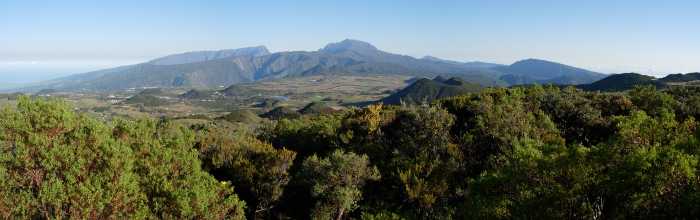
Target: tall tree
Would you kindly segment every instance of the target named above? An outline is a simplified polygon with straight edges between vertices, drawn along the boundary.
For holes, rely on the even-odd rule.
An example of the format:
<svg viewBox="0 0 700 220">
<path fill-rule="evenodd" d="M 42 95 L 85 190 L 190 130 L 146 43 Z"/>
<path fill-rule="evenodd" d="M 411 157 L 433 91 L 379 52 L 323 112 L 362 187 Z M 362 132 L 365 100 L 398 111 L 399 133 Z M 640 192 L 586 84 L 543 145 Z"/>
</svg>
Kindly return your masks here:
<svg viewBox="0 0 700 220">
<path fill-rule="evenodd" d="M 342 150 L 337 150 L 324 159 L 314 155 L 308 158 L 304 161 L 301 172 L 304 177 L 312 187 L 312 195 L 317 199 L 316 206 L 312 213 L 312 218 L 317 219 L 333 219 L 340 220 L 348 213 L 357 208 L 357 203 L 362 197 L 362 188 L 368 180 L 378 180 L 380 175 L 376 167 L 370 166 L 368 157 L 365 155 L 358 155 L 354 153 L 346 153 Z"/>
<path fill-rule="evenodd" d="M 200 152 L 200 156 L 207 168 L 218 178 L 225 181 L 230 181 L 238 187 L 241 197 L 251 205 L 249 209 L 249 216 L 262 218 L 267 217 L 270 211 L 282 195 L 285 187 L 290 182 L 289 171 L 296 156 L 295 152 L 285 149 L 275 149 L 268 143 L 259 140 L 243 130 L 237 131 L 228 131 L 223 128 L 212 126 L 201 130 L 197 146 Z"/>
</svg>

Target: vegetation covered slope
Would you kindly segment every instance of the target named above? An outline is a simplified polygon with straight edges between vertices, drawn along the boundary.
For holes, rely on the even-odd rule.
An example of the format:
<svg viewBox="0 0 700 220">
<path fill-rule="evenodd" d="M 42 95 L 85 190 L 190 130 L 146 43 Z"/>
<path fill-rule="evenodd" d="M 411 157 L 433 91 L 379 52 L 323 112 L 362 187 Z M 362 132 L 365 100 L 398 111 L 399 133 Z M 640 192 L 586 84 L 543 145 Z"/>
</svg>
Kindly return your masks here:
<svg viewBox="0 0 700 220">
<path fill-rule="evenodd" d="M 382 103 L 387 104 L 395 104 L 405 103 L 410 104 L 429 103 L 437 99 L 461 95 L 472 92 L 477 92 L 483 88 L 479 85 L 465 82 L 458 78 L 445 79 L 442 77 L 437 77 L 432 80 L 423 78 L 416 81 L 412 84 L 401 90 L 381 100 Z"/>
<path fill-rule="evenodd" d="M 244 218 L 271 219 L 648 219 L 691 219 L 700 214 L 700 148 L 698 124 L 695 119 L 700 117 L 700 89 L 681 87 L 659 91 L 653 86 L 636 87 L 627 92 L 606 93 L 581 91 L 573 87 L 532 86 L 513 88 L 488 88 L 478 92 L 438 100 L 429 105 L 382 106 L 377 105 L 330 114 L 299 115 L 265 123 L 252 130 L 217 121 L 185 127 L 168 120 L 115 121 L 106 123 L 76 113 L 60 102 L 30 101 L 23 97 L 16 108 L 6 108 L 0 116 L 0 214 L 7 218 L 173 218 L 200 219 Z"/>
<path fill-rule="evenodd" d="M 667 83 L 679 83 L 695 81 L 700 80 L 700 73 L 689 73 L 685 74 L 670 74 L 658 80 Z"/>
<path fill-rule="evenodd" d="M 592 91 L 606 91 L 610 92 L 615 91 L 622 91 L 629 90 L 637 86 L 651 85 L 657 88 L 664 88 L 667 86 L 665 83 L 655 79 L 654 77 L 643 75 L 635 73 L 625 73 L 621 74 L 617 74 L 611 75 L 605 78 L 590 84 L 580 85 L 578 87 L 585 90 Z"/>
<path fill-rule="evenodd" d="M 139 104 L 143 106 L 159 106 L 168 102 L 163 97 L 164 93 L 162 89 L 154 88 L 156 89 L 145 89 L 123 101 L 123 103 L 130 104 Z"/>
<path fill-rule="evenodd" d="M 338 110 L 332 106 L 331 107 L 328 103 L 322 102 L 312 102 L 297 111 L 301 114 L 323 114 L 332 113 Z"/>
<path fill-rule="evenodd" d="M 238 110 L 234 110 L 227 114 L 221 117 L 220 119 L 225 120 L 231 122 L 243 123 L 248 124 L 255 124 L 260 122 L 261 118 L 256 114 L 253 111 L 244 109 L 236 109 Z"/>
<path fill-rule="evenodd" d="M 192 89 L 178 96 L 178 98 L 184 99 L 195 100 L 206 100 L 215 99 L 221 96 L 221 94 L 217 91 L 206 90 Z"/>
<path fill-rule="evenodd" d="M 263 46 L 257 46 L 255 47 L 250 47 L 244 48 L 223 50 L 213 51 L 200 51 L 188 52 L 180 54 L 169 55 L 164 57 L 158 58 L 148 62 L 148 63 L 156 65 L 171 65 L 192 63 L 203 62 L 211 60 L 223 59 L 227 58 L 243 56 L 251 56 L 255 57 L 262 56 L 270 54 L 267 48 Z"/>
</svg>

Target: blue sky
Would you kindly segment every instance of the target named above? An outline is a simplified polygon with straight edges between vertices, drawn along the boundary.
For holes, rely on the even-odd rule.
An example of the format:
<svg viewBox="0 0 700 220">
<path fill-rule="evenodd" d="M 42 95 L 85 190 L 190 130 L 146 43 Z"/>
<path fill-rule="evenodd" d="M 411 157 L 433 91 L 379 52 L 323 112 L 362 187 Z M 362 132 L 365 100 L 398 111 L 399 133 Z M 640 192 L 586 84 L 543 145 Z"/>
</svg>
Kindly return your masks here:
<svg viewBox="0 0 700 220">
<path fill-rule="evenodd" d="M 386 51 L 419 57 L 427 55 L 462 61 L 484 61 L 508 64 L 524 58 L 541 58 L 608 73 L 633 71 L 651 74 L 700 71 L 700 1 L 567 1 L 563 0 L 537 1 L 498 1 L 403 0 L 301 1 L 177 1 L 122 0 L 118 1 L 70 1 L 0 0 L 0 82 L 19 82 L 34 81 L 59 75 L 145 61 L 159 56 L 193 50 L 220 49 L 264 45 L 273 51 L 302 50 L 316 50 L 327 43 L 349 38 L 367 41 Z"/>
</svg>

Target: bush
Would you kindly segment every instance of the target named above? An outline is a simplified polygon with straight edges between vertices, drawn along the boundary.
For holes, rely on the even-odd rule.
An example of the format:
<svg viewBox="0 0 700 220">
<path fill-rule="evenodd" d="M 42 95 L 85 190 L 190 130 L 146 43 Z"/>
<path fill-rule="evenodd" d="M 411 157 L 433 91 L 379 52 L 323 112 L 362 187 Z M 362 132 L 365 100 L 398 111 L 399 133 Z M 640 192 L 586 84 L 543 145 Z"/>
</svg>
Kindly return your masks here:
<svg viewBox="0 0 700 220">
<path fill-rule="evenodd" d="M 37 218 L 137 218 L 171 218 L 242 219 L 245 204 L 236 197 L 231 186 L 215 180 L 212 176 L 201 170 L 196 151 L 192 147 L 194 135 L 183 128 L 170 123 L 145 120 L 136 122 L 118 121 L 112 126 L 73 112 L 68 105 L 60 101 L 31 100 L 21 96 L 16 109 L 4 109 L 0 115 L 0 215 L 6 218 L 32 219 Z"/>
</svg>

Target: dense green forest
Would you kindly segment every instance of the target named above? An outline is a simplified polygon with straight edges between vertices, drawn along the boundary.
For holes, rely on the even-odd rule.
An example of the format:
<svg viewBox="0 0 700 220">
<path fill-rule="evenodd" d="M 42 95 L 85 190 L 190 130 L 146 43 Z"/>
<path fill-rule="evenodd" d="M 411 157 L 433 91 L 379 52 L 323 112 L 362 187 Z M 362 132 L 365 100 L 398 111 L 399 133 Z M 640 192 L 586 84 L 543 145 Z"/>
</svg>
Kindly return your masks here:
<svg viewBox="0 0 700 220">
<path fill-rule="evenodd" d="M 373 105 L 348 111 L 321 113 L 237 126 L 216 121 L 204 124 L 186 124 L 170 119 L 113 120 L 105 122 L 76 112 L 62 100 L 20 97 L 17 106 L 7 107 L 0 112 L 0 217 L 7 219 L 109 218 L 224 219 L 524 219 L 626 219 L 693 218 L 700 215 L 700 145 L 696 119 L 700 114 L 700 88 L 675 87 L 660 91 L 653 86 L 639 87 L 620 93 L 585 92 L 572 87 L 532 86 L 511 88 L 489 88 L 477 93 L 438 100 L 431 104 L 404 106 Z"/>
</svg>

